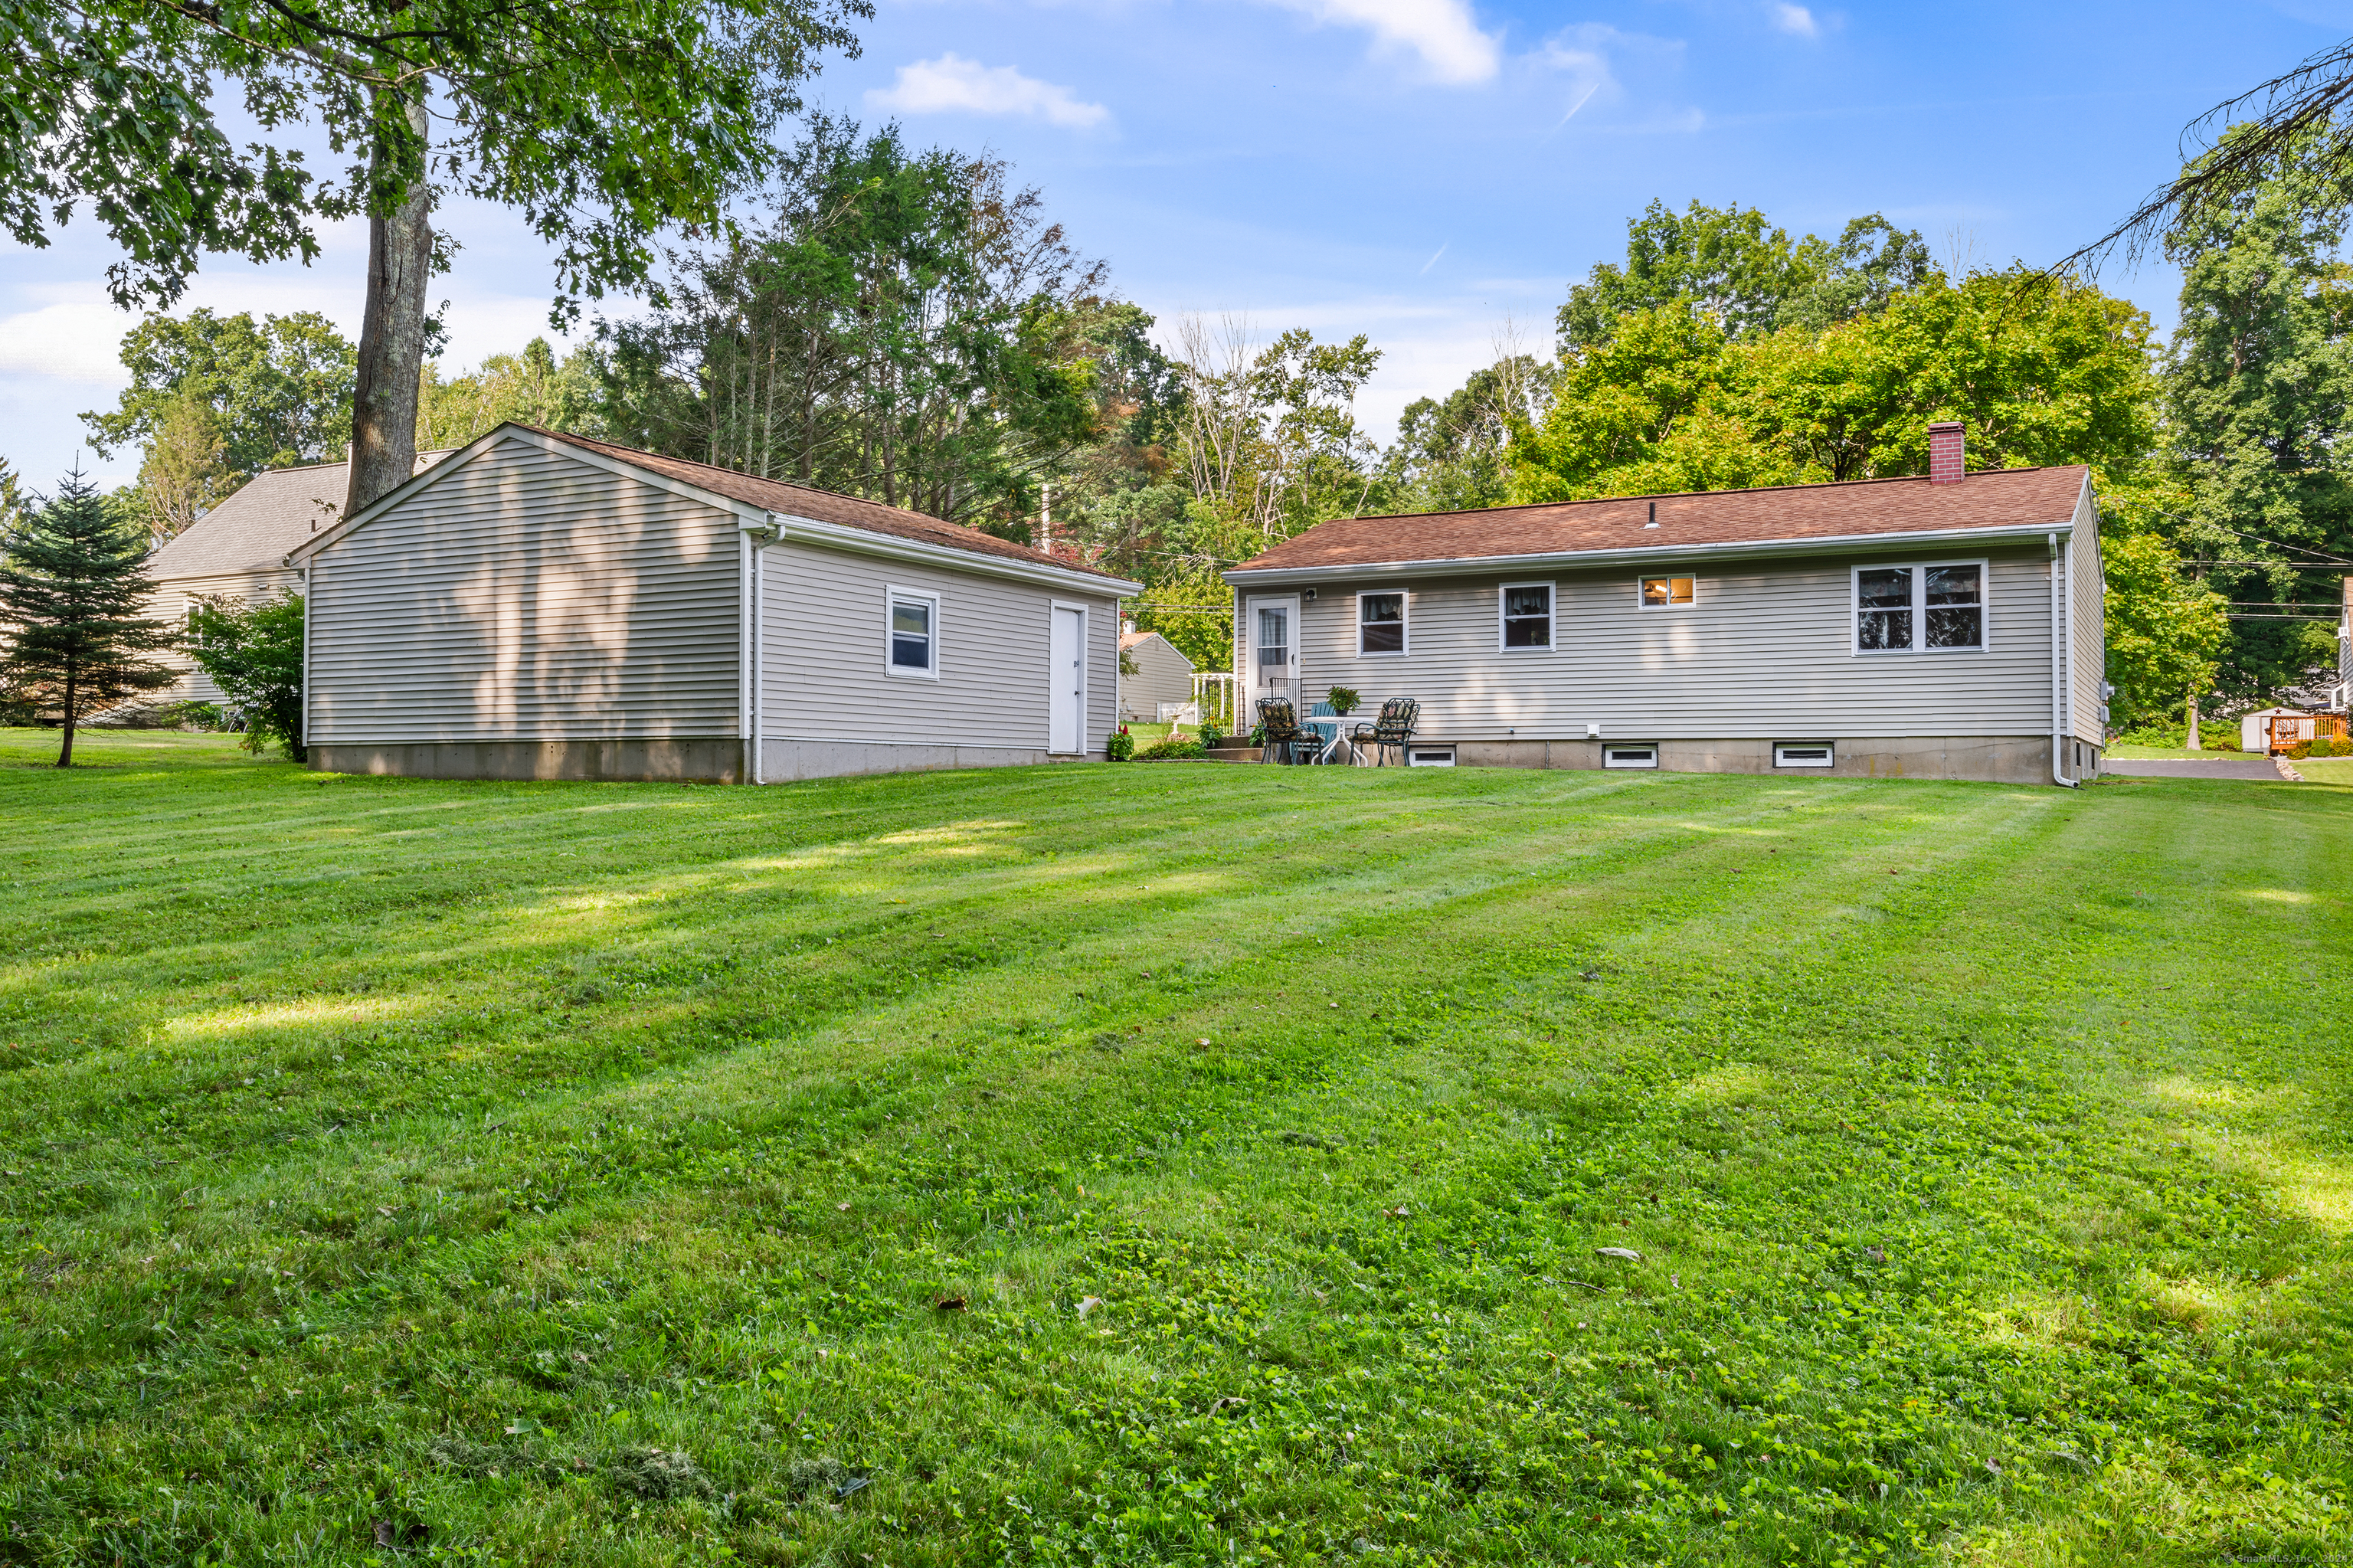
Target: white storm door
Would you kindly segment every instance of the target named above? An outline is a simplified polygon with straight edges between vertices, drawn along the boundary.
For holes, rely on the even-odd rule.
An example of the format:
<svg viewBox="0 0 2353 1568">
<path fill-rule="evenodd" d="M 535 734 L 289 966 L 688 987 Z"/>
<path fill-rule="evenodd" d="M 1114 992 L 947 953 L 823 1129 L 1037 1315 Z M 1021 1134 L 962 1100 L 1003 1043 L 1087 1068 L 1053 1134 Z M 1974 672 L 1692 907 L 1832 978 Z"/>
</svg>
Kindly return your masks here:
<svg viewBox="0 0 2353 1568">
<path fill-rule="evenodd" d="M 1083 751 L 1086 687 L 1085 650 L 1085 611 L 1081 609 L 1054 605 L 1051 609 L 1050 645 L 1050 751 L 1056 754 L 1077 754 Z"/>
<path fill-rule="evenodd" d="M 1249 637 L 1249 679 L 1252 701 L 1246 718 L 1256 723 L 1258 699 L 1282 697 L 1297 702 L 1300 599 L 1293 595 L 1252 598 L 1248 602 L 1246 622 Z"/>
</svg>

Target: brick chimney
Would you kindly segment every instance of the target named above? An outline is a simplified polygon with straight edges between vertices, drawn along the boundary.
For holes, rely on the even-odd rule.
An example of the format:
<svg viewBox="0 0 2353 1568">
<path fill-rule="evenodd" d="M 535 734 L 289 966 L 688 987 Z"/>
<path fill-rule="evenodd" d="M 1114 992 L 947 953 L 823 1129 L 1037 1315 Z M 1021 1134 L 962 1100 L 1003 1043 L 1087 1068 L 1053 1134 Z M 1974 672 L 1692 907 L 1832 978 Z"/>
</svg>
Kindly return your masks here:
<svg viewBox="0 0 2353 1568">
<path fill-rule="evenodd" d="M 1964 426 L 1958 422 L 1937 422 L 1928 426 L 1930 447 L 1930 479 L 1933 483 L 1954 483 L 1961 482 L 1965 475 L 1964 444 Z"/>
</svg>

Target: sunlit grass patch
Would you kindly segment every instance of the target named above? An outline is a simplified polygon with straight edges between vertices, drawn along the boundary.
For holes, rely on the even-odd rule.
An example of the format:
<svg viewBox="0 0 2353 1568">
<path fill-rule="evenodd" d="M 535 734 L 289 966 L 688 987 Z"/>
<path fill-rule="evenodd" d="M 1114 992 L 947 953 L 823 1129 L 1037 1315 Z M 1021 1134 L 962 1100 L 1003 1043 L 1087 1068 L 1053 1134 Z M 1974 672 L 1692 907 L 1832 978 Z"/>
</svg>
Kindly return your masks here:
<svg viewBox="0 0 2353 1568">
<path fill-rule="evenodd" d="M 809 1563 L 2193 1562 L 2314 1551 L 2343 1533 L 2353 1343 L 2342 1043 L 2276 1014 L 2344 959 L 2347 818 L 2321 787 L 2158 782 L 2084 794 L 1931 784 L 1476 771 L 1065 768 L 818 782 L 766 789 L 323 779 L 178 738 L 86 774 L 0 771 L 0 1562 L 384 1561 L 379 1534 L 421 1560 Z"/>
</svg>

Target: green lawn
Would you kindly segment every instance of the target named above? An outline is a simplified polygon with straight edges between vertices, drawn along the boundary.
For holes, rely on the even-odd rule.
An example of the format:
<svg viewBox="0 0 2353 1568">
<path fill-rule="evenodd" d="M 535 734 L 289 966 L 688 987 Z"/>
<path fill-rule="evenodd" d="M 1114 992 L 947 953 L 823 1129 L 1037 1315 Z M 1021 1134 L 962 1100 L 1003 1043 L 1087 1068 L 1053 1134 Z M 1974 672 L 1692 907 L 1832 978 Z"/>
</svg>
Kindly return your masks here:
<svg viewBox="0 0 2353 1568">
<path fill-rule="evenodd" d="M 2264 754 L 2211 748 L 2193 751 L 2185 747 L 2117 745 L 2106 748 L 2105 756 L 2114 758 L 2133 759 L 2200 760 L 2230 761 L 2262 760 Z"/>
<path fill-rule="evenodd" d="M 2197 1563 L 2340 1552 L 2353 1534 L 2353 1043 L 2335 1021 L 2352 946 L 2353 790 L 2334 785 L 2121 779 L 2085 789 L 1486 770 L 1069 768 L 740 788 L 444 783 L 311 776 L 198 736 L 87 736 L 78 771 L 46 769 L 50 736 L 0 733 L 0 1562 L 151 1564 L 379 1562 L 379 1536 L 420 1560 L 558 1564 L 773 1563 Z"/>
</svg>

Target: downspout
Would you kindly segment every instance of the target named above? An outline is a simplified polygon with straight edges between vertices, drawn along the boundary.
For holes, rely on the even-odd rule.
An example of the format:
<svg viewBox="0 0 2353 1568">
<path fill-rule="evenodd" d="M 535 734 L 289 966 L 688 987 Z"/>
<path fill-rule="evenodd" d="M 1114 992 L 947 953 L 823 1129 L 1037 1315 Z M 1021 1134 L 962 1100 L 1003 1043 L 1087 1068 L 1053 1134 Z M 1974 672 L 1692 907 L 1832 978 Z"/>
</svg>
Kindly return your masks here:
<svg viewBox="0 0 2353 1568">
<path fill-rule="evenodd" d="M 2053 531 L 2046 536 L 2051 561 L 2052 645 L 2052 776 L 2053 784 L 2067 788 L 2078 788 L 2078 781 L 2065 777 L 2061 760 L 2063 738 L 2068 732 L 2066 650 L 2066 630 L 2059 535 Z"/>
<path fill-rule="evenodd" d="M 764 562 L 765 546 L 778 536 L 782 529 L 774 512 L 765 514 L 766 529 L 751 531 L 750 594 L 749 617 L 750 637 L 751 782 L 755 785 L 765 784 L 764 742 L 765 722 L 764 684 L 765 609 Z"/>
</svg>

